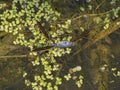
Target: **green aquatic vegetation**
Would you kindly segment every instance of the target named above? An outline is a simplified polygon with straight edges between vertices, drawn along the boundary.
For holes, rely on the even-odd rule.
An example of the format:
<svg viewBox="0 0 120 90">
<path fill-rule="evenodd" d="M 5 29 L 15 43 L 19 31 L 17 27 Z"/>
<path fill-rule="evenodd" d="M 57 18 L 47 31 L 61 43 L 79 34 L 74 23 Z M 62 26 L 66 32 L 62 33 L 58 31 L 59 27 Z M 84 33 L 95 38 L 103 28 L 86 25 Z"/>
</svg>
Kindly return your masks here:
<svg viewBox="0 0 120 90">
<path fill-rule="evenodd" d="M 55 57 L 61 57 L 65 54 L 69 54 L 71 50 L 71 49 L 66 47 L 66 49 L 62 48 L 59 48 L 58 45 L 62 41 L 63 41 L 69 42 L 72 38 L 73 37 L 69 36 L 60 37 L 66 33 L 71 34 L 72 32 L 73 31 L 69 29 L 70 23 L 71 25 L 71 20 L 66 20 L 65 22 L 59 23 L 59 21 L 60 13 L 54 10 L 51 6 L 47 0 L 42 2 L 41 0 L 13 0 L 12 3 L 12 5 L 10 9 L 6 9 L 1 15 L 0 13 L 0 31 L 4 31 L 8 33 L 10 33 L 16 37 L 16 39 L 12 42 L 16 45 L 19 45 L 24 46 L 30 49 L 30 53 L 29 54 L 30 56 L 34 56 L 34 60 L 31 61 L 32 66 L 37 69 L 41 69 L 39 73 L 36 72 L 32 77 L 34 77 L 34 81 L 29 80 L 28 75 L 29 77 L 29 72 L 25 71 L 23 73 L 23 78 L 25 78 L 25 84 L 28 86 L 32 87 L 33 90 L 42 90 L 42 88 L 46 88 L 48 90 L 58 90 L 58 86 L 62 84 L 62 82 L 63 78 L 59 76 L 59 73 L 62 68 L 63 68 L 61 64 L 58 63 Z M 47 53 L 44 53 L 39 56 L 39 54 L 35 51 L 33 52 L 35 46 L 37 48 L 42 47 L 40 48 L 54 44 L 58 42 L 57 47 L 49 49 Z M 67 78 L 69 77 L 64 76 Z"/>
</svg>

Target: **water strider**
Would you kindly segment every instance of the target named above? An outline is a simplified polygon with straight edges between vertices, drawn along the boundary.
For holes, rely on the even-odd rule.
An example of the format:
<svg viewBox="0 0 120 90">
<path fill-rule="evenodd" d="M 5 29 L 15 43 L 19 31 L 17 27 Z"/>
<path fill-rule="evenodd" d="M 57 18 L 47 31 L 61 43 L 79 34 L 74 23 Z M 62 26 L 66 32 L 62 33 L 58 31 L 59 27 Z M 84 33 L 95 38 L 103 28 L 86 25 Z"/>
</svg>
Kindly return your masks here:
<svg viewBox="0 0 120 90">
<path fill-rule="evenodd" d="M 88 35 L 89 33 L 89 31 L 84 31 L 80 36 L 75 39 L 70 41 L 64 40 L 57 43 L 52 44 L 52 45 L 40 48 L 36 48 L 32 51 L 37 51 L 41 53 L 42 51 L 42 53 L 48 50 L 48 49 L 55 48 L 69 48 L 75 46 L 76 43 L 82 38 Z"/>
<path fill-rule="evenodd" d="M 64 48 L 66 48 L 71 47 L 75 45 L 74 42 L 68 41 L 61 41 L 61 42 L 53 44 L 53 47 Z"/>
</svg>

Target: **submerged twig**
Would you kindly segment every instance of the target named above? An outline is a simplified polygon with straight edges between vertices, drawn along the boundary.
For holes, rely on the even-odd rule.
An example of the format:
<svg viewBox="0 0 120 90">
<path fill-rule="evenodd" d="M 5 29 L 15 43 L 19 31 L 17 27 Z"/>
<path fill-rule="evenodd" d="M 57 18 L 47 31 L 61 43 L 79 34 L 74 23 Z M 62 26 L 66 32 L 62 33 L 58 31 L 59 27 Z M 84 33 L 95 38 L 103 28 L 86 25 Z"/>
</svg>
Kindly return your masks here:
<svg viewBox="0 0 120 90">
<path fill-rule="evenodd" d="M 81 47 L 80 48 L 80 49 L 73 54 L 73 56 L 79 53 L 85 49 L 96 43 L 98 41 L 102 39 L 112 33 L 120 28 L 120 18 L 118 19 L 114 22 L 113 22 L 109 28 L 105 30 L 103 30 L 100 32 L 90 40 L 87 42 Z"/>
<path fill-rule="evenodd" d="M 29 56 L 27 55 L 14 55 L 10 56 L 12 55 L 9 55 L 5 56 L 0 56 L 0 59 L 13 58 L 24 58 Z"/>
</svg>

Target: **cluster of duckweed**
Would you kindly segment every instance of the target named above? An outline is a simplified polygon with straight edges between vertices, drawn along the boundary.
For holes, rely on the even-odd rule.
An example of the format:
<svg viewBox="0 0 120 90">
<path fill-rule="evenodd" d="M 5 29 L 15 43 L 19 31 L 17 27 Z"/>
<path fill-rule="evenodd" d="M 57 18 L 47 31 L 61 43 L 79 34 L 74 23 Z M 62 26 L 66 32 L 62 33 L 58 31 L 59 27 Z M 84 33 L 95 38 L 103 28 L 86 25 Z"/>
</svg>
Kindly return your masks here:
<svg viewBox="0 0 120 90">
<path fill-rule="evenodd" d="M 69 35 L 70 36 L 64 36 L 65 33 L 69 34 L 73 31 L 69 29 L 70 23 L 71 25 L 71 20 L 68 20 L 63 23 L 59 23 L 59 22 L 58 18 L 60 17 L 60 13 L 52 9 L 51 5 L 49 4 L 47 0 L 42 2 L 41 0 L 13 0 L 10 9 L 6 10 L 1 14 L 0 15 L 0 31 L 4 31 L 10 33 L 16 37 L 16 39 L 13 43 L 16 45 L 20 45 L 28 47 L 31 50 L 30 55 L 34 55 L 35 56 L 35 60 L 31 61 L 32 64 L 34 68 L 38 68 L 41 69 L 41 72 L 37 74 L 35 72 L 34 77 L 34 81 L 30 81 L 27 77 L 29 73 L 29 72 L 24 71 L 23 76 L 25 79 L 25 83 L 27 86 L 31 86 L 33 90 L 41 90 L 44 88 L 47 90 L 58 90 L 58 86 L 62 84 L 62 80 L 63 78 L 59 76 L 59 73 L 63 67 L 62 68 L 62 64 L 59 64 L 56 59 L 55 57 L 60 57 L 67 53 L 68 54 L 70 53 L 71 49 L 69 48 L 64 49 L 60 48 L 53 48 L 49 49 L 47 53 L 44 53 L 39 56 L 37 52 L 33 52 L 31 51 L 35 48 L 33 47 L 42 47 L 40 48 L 51 45 L 54 43 L 57 43 L 64 40 L 70 41 L 73 38 Z M 38 22 L 43 26 L 46 33 L 51 38 L 48 39 L 45 34 L 45 33 L 43 33 L 38 24 Z M 66 75 L 65 77 L 67 78 L 70 77 Z"/>
</svg>

